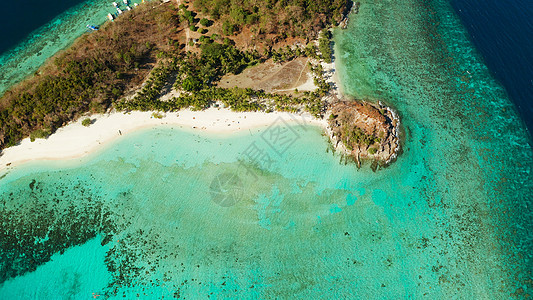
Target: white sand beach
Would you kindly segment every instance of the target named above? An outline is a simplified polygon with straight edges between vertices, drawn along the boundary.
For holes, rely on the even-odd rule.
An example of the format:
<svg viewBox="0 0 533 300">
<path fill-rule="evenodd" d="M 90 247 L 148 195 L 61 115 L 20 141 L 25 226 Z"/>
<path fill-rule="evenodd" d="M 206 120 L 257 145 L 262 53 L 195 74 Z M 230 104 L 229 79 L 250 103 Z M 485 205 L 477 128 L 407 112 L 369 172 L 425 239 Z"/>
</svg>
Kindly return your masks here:
<svg viewBox="0 0 533 300">
<path fill-rule="evenodd" d="M 234 112 L 227 109 L 211 108 L 201 111 L 183 110 L 179 112 L 163 113 L 164 117 L 160 119 L 153 117 L 151 112 L 142 112 L 136 111 L 128 113 L 120 112 L 90 116 L 94 123 L 87 127 L 80 124 L 84 117 L 61 128 L 46 139 L 37 139 L 32 143 L 29 138 L 24 139 L 20 144 L 3 150 L 0 160 L 0 170 L 32 160 L 52 160 L 78 158 L 86 155 L 121 136 L 139 129 L 167 124 L 180 126 L 181 128 L 223 134 L 228 134 L 254 128 L 268 127 L 281 117 L 288 124 L 298 122 L 302 124 L 315 125 L 325 128 L 327 124 L 326 120 L 319 120 L 309 115 L 297 115 L 281 112 L 266 113 L 262 112 Z"/>
</svg>

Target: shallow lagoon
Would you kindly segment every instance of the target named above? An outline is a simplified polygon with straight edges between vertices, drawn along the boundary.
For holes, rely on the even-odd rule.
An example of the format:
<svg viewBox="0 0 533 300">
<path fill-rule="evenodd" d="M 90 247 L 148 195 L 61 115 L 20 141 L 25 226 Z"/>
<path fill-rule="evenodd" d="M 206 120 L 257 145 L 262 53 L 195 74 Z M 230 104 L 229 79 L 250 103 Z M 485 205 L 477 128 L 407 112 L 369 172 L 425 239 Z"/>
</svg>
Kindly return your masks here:
<svg viewBox="0 0 533 300">
<path fill-rule="evenodd" d="M 460 288 L 461 294 L 472 296 L 491 291 L 493 283 L 487 274 L 473 268 L 480 254 L 472 257 L 476 239 L 490 242 L 490 234 L 483 224 L 492 220 L 486 215 L 481 220 L 476 211 L 465 211 L 466 204 L 456 207 L 445 204 L 447 193 L 440 194 L 423 149 L 410 148 L 392 167 L 373 173 L 368 166 L 360 170 L 330 152 L 325 138 L 318 127 L 287 126 L 277 121 L 270 129 L 256 130 L 226 137 L 169 127 L 148 129 L 126 136 L 89 157 L 72 161 L 33 163 L 14 169 L 2 180 L 3 222 L 11 224 L 11 229 L 26 233 L 25 242 L 38 249 L 44 263 L 50 249 L 63 249 L 65 243 L 82 244 L 72 249 L 105 243 L 99 255 L 104 255 L 108 271 L 78 278 L 83 289 L 67 289 L 71 281 L 65 280 L 64 296 L 81 291 L 106 295 L 175 295 L 188 296 L 214 294 L 231 297 L 270 297 L 348 295 L 367 298 L 377 293 L 386 297 L 445 293 L 447 288 Z M 28 277 L 47 274 L 42 269 L 53 268 L 64 269 L 73 263 L 66 250 L 64 257 L 57 255 L 34 272 L 6 281 L 0 289 L 0 294 L 7 294 L 13 286 L 28 284 Z M 275 128 L 288 128 L 295 141 L 289 148 L 272 148 L 266 143 Z M 252 145 L 272 158 L 271 164 L 249 158 Z M 499 249 L 490 249 L 483 259 L 500 257 Z M 35 285 L 35 294 L 46 294 L 49 286 Z M 12 254 L 20 255 L 21 247 L 13 247 Z M 229 197 L 235 201 L 221 202 L 221 197 Z M 25 265 L 20 264 L 15 269 L 24 270 Z"/>
</svg>

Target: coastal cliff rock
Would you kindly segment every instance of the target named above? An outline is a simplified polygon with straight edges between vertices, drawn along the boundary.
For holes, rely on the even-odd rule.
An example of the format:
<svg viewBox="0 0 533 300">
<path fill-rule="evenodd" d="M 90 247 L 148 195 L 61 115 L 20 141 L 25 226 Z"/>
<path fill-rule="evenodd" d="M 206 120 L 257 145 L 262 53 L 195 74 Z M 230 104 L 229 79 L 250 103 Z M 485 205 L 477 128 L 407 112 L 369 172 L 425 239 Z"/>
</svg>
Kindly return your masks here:
<svg viewBox="0 0 533 300">
<path fill-rule="evenodd" d="M 345 13 L 342 20 L 339 24 L 339 27 L 342 29 L 346 29 L 348 25 L 349 19 L 351 14 L 358 14 L 361 3 L 359 2 L 352 2 L 351 8 Z"/>
<path fill-rule="evenodd" d="M 380 104 L 372 104 L 367 102 L 353 101 L 343 101 L 335 103 L 331 106 L 328 121 L 328 130 L 332 143 L 335 148 L 343 151 L 354 158 L 360 168 L 361 160 L 366 159 L 374 161 L 372 165 L 373 170 L 379 165 L 386 165 L 392 162 L 397 156 L 400 150 L 399 127 L 399 119 L 392 109 Z"/>
</svg>

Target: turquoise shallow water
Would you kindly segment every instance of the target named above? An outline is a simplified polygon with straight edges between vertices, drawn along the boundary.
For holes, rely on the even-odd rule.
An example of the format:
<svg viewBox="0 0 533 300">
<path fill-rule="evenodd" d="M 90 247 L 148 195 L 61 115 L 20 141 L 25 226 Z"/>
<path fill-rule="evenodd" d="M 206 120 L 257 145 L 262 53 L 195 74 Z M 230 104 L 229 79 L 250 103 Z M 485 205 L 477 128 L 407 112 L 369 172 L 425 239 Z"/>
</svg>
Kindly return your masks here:
<svg viewBox="0 0 533 300">
<path fill-rule="evenodd" d="M 57 253 L 53 255 L 48 263 L 39 267 L 33 272 L 25 274 L 12 281 L 5 282 L 2 287 L 2 298 L 7 299 L 65 299 L 70 297 L 72 299 L 87 299 L 99 295 L 98 291 L 104 289 L 111 278 L 108 272 L 105 262 L 105 258 L 107 247 L 102 247 L 98 238 L 89 241 L 83 245 L 71 248 L 67 250 L 62 254 Z"/>
<path fill-rule="evenodd" d="M 531 142 L 503 88 L 491 77 L 489 71 L 467 38 L 467 34 L 447 1 L 364 1 L 359 15 L 353 17 L 349 30 L 336 35 L 340 74 L 344 91 L 357 97 L 382 100 L 395 106 L 402 115 L 407 138 L 405 155 L 410 156 L 414 148 L 422 152 L 414 159 L 424 162 L 423 175 L 433 180 L 426 182 L 421 199 L 433 199 L 435 207 L 447 214 L 447 243 L 459 253 L 448 263 L 458 270 L 447 270 L 445 285 L 452 293 L 454 285 L 449 283 L 472 285 L 455 276 L 460 268 L 480 274 L 470 278 L 479 285 L 479 291 L 472 288 L 472 292 L 485 292 L 492 297 L 501 292 L 501 297 L 531 295 L 533 265 L 531 259 L 533 245 L 531 235 L 532 225 L 532 161 Z"/>
<path fill-rule="evenodd" d="M 385 101 L 398 109 L 405 131 L 404 152 L 392 166 L 374 173 L 367 166 L 359 170 L 332 153 L 318 127 L 287 126 L 280 120 L 269 129 L 255 130 L 224 137 L 169 127 L 149 129 L 125 136 L 92 156 L 72 161 L 36 162 L 11 169 L 0 181 L 1 262 L 0 295 L 31 298 L 35 295 L 57 295 L 53 298 L 108 296 L 115 298 L 191 297 L 240 298 L 359 298 L 363 299 L 430 298 L 492 299 L 519 298 L 532 293 L 532 177 L 532 153 L 527 136 L 503 89 L 490 77 L 448 4 L 442 1 L 367 1 L 362 2 L 359 14 L 352 17 L 348 30 L 335 32 L 338 67 L 344 91 L 353 96 Z"/>
</svg>

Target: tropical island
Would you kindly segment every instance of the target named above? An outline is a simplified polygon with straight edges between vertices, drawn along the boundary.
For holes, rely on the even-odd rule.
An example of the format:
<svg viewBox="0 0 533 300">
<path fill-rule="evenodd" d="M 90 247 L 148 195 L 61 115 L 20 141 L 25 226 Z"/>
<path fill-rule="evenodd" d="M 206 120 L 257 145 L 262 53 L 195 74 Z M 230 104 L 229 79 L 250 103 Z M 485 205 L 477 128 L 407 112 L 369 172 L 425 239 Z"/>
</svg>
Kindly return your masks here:
<svg viewBox="0 0 533 300">
<path fill-rule="evenodd" d="M 393 111 L 384 106 L 344 102 L 335 84 L 330 28 L 346 23 L 348 12 L 360 6 L 346 0 L 248 2 L 236 3 L 219 0 L 195 0 L 197 1 L 167 2 L 151 1 L 123 14 L 113 22 L 107 22 L 97 31 L 82 36 L 70 47 L 52 58 L 32 76 L 6 92 L 0 99 L 0 150 L 19 144 L 27 136 L 32 141 L 48 137 L 59 129 L 75 121 L 91 128 L 95 122 L 90 116 L 97 114 L 140 111 L 148 113 L 151 119 L 167 119 L 167 113 L 178 112 L 183 116 L 189 114 L 189 119 L 197 120 L 190 112 L 227 109 L 237 112 L 286 112 L 294 114 L 310 114 L 327 127 L 334 145 L 354 157 L 358 165 L 366 158 L 382 165 L 390 163 L 396 156 L 399 150 L 398 130 L 399 122 Z"/>
</svg>

